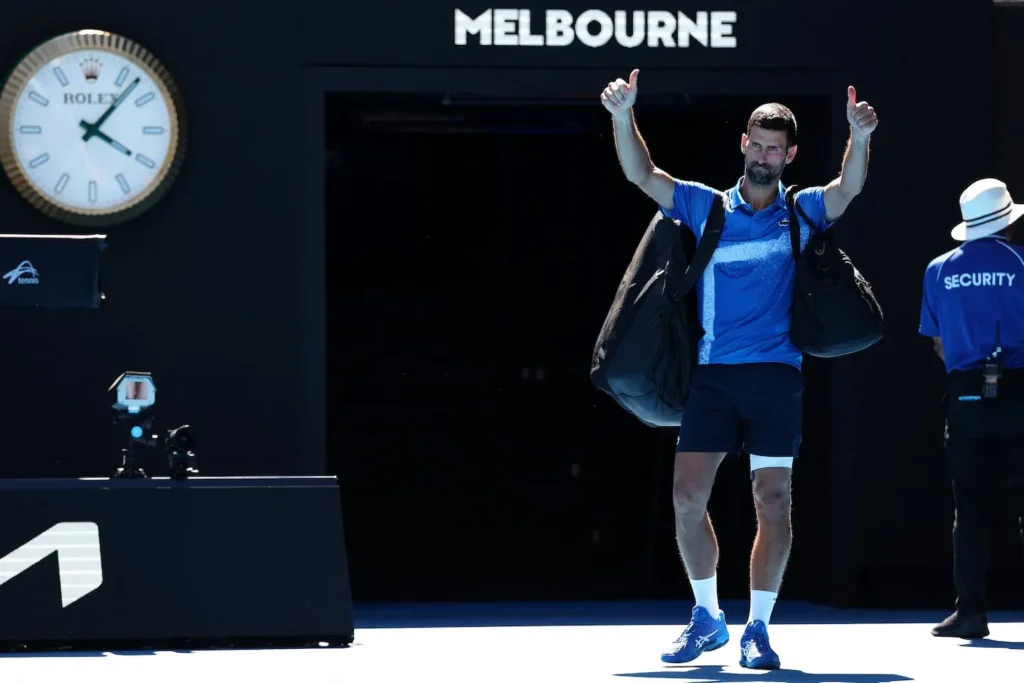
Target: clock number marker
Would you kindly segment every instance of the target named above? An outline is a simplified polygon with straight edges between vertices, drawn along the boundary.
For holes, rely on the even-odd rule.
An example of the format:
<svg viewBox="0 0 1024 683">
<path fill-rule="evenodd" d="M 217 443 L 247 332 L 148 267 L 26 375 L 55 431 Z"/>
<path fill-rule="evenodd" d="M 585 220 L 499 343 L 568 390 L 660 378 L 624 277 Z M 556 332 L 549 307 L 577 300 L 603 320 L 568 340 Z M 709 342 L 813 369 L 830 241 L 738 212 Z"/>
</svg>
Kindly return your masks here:
<svg viewBox="0 0 1024 683">
<path fill-rule="evenodd" d="M 66 187 L 70 179 L 70 177 L 67 173 L 63 173 L 60 177 L 55 188 L 55 192 L 58 194 L 62 193 Z"/>
<path fill-rule="evenodd" d="M 123 174 L 117 174 L 116 178 L 124 194 L 128 194 L 132 191 L 128 183 Z"/>
<path fill-rule="evenodd" d="M 150 169 L 155 168 L 156 162 L 141 154 L 137 154 L 135 158 L 140 163 Z"/>
<path fill-rule="evenodd" d="M 31 91 L 27 97 L 32 100 L 41 105 L 45 107 L 49 105 L 49 100 L 35 92 L 36 91 Z"/>
<path fill-rule="evenodd" d="M 139 98 L 134 102 L 137 107 L 141 107 L 153 100 L 155 97 L 154 93 L 151 92 Z"/>
<path fill-rule="evenodd" d="M 44 164 L 51 159 L 50 158 L 49 154 L 45 153 L 29 161 L 29 166 L 34 169 Z"/>
<path fill-rule="evenodd" d="M 160 135 L 164 134 L 164 128 L 156 126 L 148 126 L 143 128 L 143 134 L 148 135 Z"/>
<path fill-rule="evenodd" d="M 129 70 L 127 67 L 123 67 L 119 73 L 118 77 L 115 81 L 115 85 L 118 87 L 122 87 L 129 74 Z"/>
<path fill-rule="evenodd" d="M 18 129 L 20 133 L 25 134 L 37 135 L 42 133 L 42 126 L 22 126 Z"/>
<path fill-rule="evenodd" d="M 56 67 L 53 71 L 54 75 L 60 83 L 62 87 L 67 87 L 69 84 L 69 80 L 61 67 Z"/>
<path fill-rule="evenodd" d="M 88 187 L 88 197 L 90 203 L 96 203 L 98 198 L 98 187 L 96 181 L 90 181 Z"/>
</svg>

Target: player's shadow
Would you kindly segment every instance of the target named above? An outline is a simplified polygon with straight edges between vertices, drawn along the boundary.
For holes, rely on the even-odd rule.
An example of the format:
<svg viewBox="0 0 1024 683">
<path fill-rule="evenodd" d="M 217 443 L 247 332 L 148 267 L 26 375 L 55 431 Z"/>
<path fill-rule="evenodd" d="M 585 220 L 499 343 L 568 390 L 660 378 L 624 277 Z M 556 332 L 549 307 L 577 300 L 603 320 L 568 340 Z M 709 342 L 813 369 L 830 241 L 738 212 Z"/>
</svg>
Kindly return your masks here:
<svg viewBox="0 0 1024 683">
<path fill-rule="evenodd" d="M 1003 641 L 990 639 L 979 639 L 969 641 L 963 644 L 962 647 L 979 648 L 1005 649 L 1014 650 L 1024 650 L 1024 642 Z"/>
<path fill-rule="evenodd" d="M 618 674 L 615 676 L 626 677 L 683 680 L 696 680 L 720 683 L 748 683 L 752 682 L 801 683 L 885 683 L 914 680 L 897 674 L 807 673 L 792 669 L 784 669 L 746 673 L 741 672 L 725 671 L 725 667 L 720 665 L 709 665 L 674 669 L 667 669 L 660 671 Z"/>
<path fill-rule="evenodd" d="M 153 650 L 143 650 L 81 651 L 59 651 L 43 650 L 41 651 L 15 652 L 0 652 L 0 659 L 12 658 L 86 658 L 120 656 L 151 656 L 157 653 Z M 160 652 L 172 652 L 180 654 L 191 654 L 193 650 L 169 649 Z"/>
<path fill-rule="evenodd" d="M 71 658 L 94 657 L 106 657 L 107 653 L 96 651 L 33 651 L 29 652 L 6 652 L 0 653 L 0 659 L 41 658 Z"/>
</svg>

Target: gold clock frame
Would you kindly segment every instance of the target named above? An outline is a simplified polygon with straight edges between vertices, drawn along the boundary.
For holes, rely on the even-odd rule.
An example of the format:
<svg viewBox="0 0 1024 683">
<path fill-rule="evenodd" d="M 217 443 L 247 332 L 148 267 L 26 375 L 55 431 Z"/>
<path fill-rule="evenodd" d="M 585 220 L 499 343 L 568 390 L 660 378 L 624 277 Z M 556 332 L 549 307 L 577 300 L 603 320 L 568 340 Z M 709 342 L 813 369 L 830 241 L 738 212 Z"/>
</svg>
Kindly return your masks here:
<svg viewBox="0 0 1024 683">
<path fill-rule="evenodd" d="M 185 157 L 186 121 L 183 99 L 177 85 L 167 69 L 152 53 L 135 41 L 120 35 L 104 31 L 86 29 L 63 34 L 50 39 L 36 47 L 19 61 L 0 92 L 0 161 L 7 176 L 19 194 L 33 206 L 49 217 L 69 224 L 90 227 L 115 225 L 137 217 L 152 208 L 168 191 L 179 173 Z M 71 52 L 90 49 L 109 52 L 131 60 L 150 77 L 169 104 L 169 151 L 162 166 L 147 190 L 128 203 L 112 208 L 90 210 L 73 207 L 57 202 L 36 185 L 20 162 L 14 148 L 14 108 L 30 80 L 40 69 L 53 60 Z"/>
</svg>

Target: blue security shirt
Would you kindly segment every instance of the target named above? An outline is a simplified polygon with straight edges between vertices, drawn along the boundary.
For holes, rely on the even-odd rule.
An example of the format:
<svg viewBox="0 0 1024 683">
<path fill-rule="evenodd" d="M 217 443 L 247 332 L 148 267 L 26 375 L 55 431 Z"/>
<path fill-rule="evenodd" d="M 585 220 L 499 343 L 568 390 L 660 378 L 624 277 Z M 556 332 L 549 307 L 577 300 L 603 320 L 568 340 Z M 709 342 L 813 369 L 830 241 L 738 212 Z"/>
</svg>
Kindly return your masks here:
<svg viewBox="0 0 1024 683">
<path fill-rule="evenodd" d="M 767 207 L 755 212 L 739 193 L 744 179 L 729 190 L 725 222 L 719 243 L 706 270 L 696 285 L 698 311 L 705 333 L 698 345 L 698 363 L 703 364 L 730 364 L 779 362 L 802 368 L 802 354 L 792 343 L 789 335 L 795 271 L 789 228 L 789 213 L 784 196 L 785 189 L 780 181 L 777 199 Z M 719 198 L 710 187 L 696 182 L 676 180 L 673 198 L 674 210 L 661 209 L 666 216 L 679 220 L 691 228 L 699 241 L 713 202 Z M 824 187 L 809 187 L 799 191 L 795 199 L 814 225 L 808 227 L 800 217 L 801 249 L 809 242 L 812 230 L 827 230 L 834 222 L 825 222 Z"/>
<path fill-rule="evenodd" d="M 970 241 L 932 260 L 925 270 L 919 332 L 925 336 L 940 338 L 943 345 L 946 370 L 950 371 L 980 368 L 996 348 L 997 323 L 1002 360 L 1007 368 L 1024 368 L 1024 249 L 1008 243 L 1004 237 L 990 236 Z"/>
</svg>

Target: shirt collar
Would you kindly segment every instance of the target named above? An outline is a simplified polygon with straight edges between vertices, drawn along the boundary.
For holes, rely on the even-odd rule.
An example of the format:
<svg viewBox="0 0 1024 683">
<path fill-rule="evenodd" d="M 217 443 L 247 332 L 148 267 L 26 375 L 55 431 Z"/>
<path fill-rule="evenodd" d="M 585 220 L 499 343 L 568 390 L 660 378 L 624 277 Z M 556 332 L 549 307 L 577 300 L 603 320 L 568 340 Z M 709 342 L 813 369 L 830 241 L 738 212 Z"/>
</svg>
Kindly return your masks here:
<svg viewBox="0 0 1024 683">
<path fill-rule="evenodd" d="M 735 185 L 729 190 L 728 194 L 730 202 L 730 208 L 734 210 L 741 206 L 745 206 L 749 210 L 753 212 L 752 208 L 744 199 L 740 191 L 744 180 L 742 175 Z M 785 198 L 785 186 L 779 180 L 777 195 L 772 205 L 783 209 L 787 209 Z"/>
<path fill-rule="evenodd" d="M 993 234 L 991 235 L 986 235 L 981 237 L 968 240 L 964 242 L 964 246 L 974 243 L 979 242 L 986 240 L 993 240 L 997 241 L 1008 242 L 1006 235 Z"/>
</svg>

